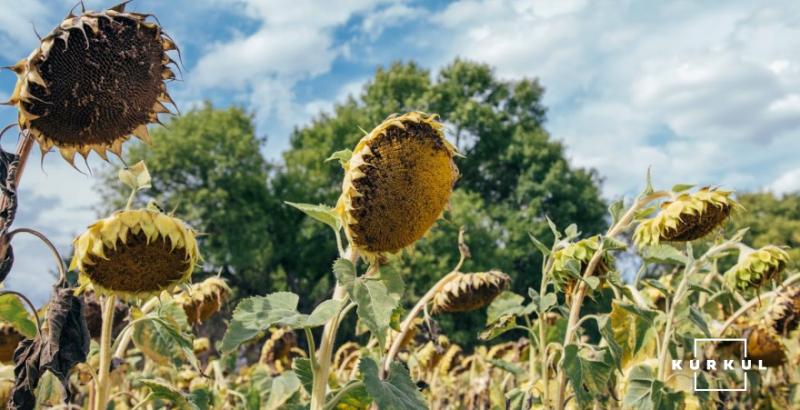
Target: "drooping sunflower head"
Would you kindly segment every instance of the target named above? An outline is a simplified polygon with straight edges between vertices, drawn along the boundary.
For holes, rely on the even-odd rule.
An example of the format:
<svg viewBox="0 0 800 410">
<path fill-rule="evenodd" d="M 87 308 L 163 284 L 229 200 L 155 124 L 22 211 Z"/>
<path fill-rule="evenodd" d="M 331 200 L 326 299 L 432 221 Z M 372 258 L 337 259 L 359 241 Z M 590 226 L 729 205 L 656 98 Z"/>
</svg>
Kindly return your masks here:
<svg viewBox="0 0 800 410">
<path fill-rule="evenodd" d="M 499 271 L 492 270 L 487 272 L 471 273 L 459 273 L 449 281 L 434 295 L 432 303 L 432 313 L 449 312 L 465 312 L 479 309 L 489 304 L 503 291 L 508 288 L 511 281 L 509 276 Z"/>
<path fill-rule="evenodd" d="M 11 67 L 18 77 L 15 89 L 8 103 L 17 107 L 19 126 L 37 140 L 43 153 L 55 146 L 67 161 L 72 163 L 76 152 L 86 157 L 92 149 L 105 159 L 107 150 L 121 156 L 121 144 L 132 135 L 148 141 L 147 124 L 158 121 L 157 114 L 170 112 L 164 104 L 173 102 L 166 90 L 165 80 L 175 79 L 174 73 L 168 66 L 173 62 L 166 52 L 177 48 L 157 23 L 148 20 L 149 15 L 126 11 L 122 4 L 101 12 L 88 11 L 77 16 L 70 13 L 53 31 L 42 39 L 40 45 L 27 57 Z"/>
<path fill-rule="evenodd" d="M 769 245 L 759 249 L 740 253 L 739 260 L 736 265 L 725 273 L 725 277 L 729 285 L 737 290 L 757 289 L 771 281 L 779 279 L 780 275 L 789 263 L 789 256 L 786 251 L 776 246 Z"/>
<path fill-rule="evenodd" d="M 11 325 L 5 322 L 0 322 L 0 363 L 12 363 L 14 353 L 19 343 L 26 338 L 19 332 Z"/>
<path fill-rule="evenodd" d="M 274 328 L 270 329 L 271 334 L 262 347 L 259 362 L 267 365 L 273 374 L 280 374 L 287 370 L 291 369 L 294 358 L 301 357 L 306 357 L 305 351 L 297 347 L 297 337 L 293 330 L 284 327 L 282 328 Z"/>
<path fill-rule="evenodd" d="M 575 242 L 569 243 L 557 250 L 553 254 L 553 269 L 552 271 L 556 286 L 563 292 L 569 293 L 576 282 L 583 274 L 600 245 L 600 238 L 598 235 Z M 609 252 L 604 252 L 597 266 L 594 271 L 593 276 L 602 277 L 612 268 L 614 262 L 613 258 Z"/>
<path fill-rule="evenodd" d="M 745 330 L 744 335 L 747 339 L 747 358 L 754 361 L 762 360 L 765 367 L 774 367 L 782 365 L 786 360 L 786 348 L 783 343 L 773 329 L 760 325 L 756 325 Z"/>
<path fill-rule="evenodd" d="M 188 291 L 184 291 L 179 294 L 176 299 L 181 305 L 188 318 L 190 324 L 201 324 L 215 314 L 220 311 L 230 296 L 231 291 L 225 281 L 217 277 L 210 277 L 199 283 L 193 284 Z"/>
<path fill-rule="evenodd" d="M 764 322 L 781 336 L 785 337 L 791 332 L 798 328 L 800 324 L 800 288 L 790 287 L 776 296 L 768 306 L 764 316 Z"/>
<path fill-rule="evenodd" d="M 453 160 L 456 150 L 444 137 L 443 126 L 435 117 L 416 112 L 412 112 L 399 116 L 391 116 L 359 141 L 352 156 L 346 164 L 342 192 L 337 207 L 350 243 L 368 258 L 385 253 L 393 253 L 411 245 L 425 234 L 442 214 L 448 203 L 458 172 Z"/>
<path fill-rule="evenodd" d="M 672 200 L 663 202 L 659 213 L 654 217 L 641 222 L 634 233 L 634 240 L 639 246 L 656 245 L 662 242 L 686 242 L 702 238 L 718 228 L 730 215 L 736 209 L 741 208 L 741 205 L 730 197 L 733 192 L 709 188 L 702 188 L 694 193 L 679 193 Z"/>
<path fill-rule="evenodd" d="M 159 211 L 148 209 L 119 211 L 96 222 L 74 240 L 74 252 L 71 268 L 80 271 L 80 283 L 85 286 L 91 283 L 95 291 L 101 294 L 112 294 L 127 298 L 155 295 L 162 291 L 171 289 L 176 285 L 187 281 L 200 257 L 194 231 L 182 221 Z"/>
</svg>

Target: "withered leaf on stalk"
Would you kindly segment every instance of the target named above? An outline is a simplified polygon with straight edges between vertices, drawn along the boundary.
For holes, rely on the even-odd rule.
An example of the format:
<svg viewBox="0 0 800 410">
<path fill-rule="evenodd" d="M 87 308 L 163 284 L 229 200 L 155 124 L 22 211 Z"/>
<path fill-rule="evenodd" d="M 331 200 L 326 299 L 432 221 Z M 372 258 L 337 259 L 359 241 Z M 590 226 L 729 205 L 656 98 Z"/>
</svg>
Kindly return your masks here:
<svg viewBox="0 0 800 410">
<path fill-rule="evenodd" d="M 19 155 L 0 149 L 0 191 L 6 199 L 5 206 L 0 211 L 0 241 L 4 240 L 9 228 L 13 222 L 15 215 L 17 206 L 16 183 L 16 178 L 19 167 L 19 163 L 20 159 Z M 10 271 L 13 264 L 13 251 L 9 244 L 5 257 L 0 262 L 0 283 L 3 282 Z"/>
<path fill-rule="evenodd" d="M 48 370 L 58 377 L 65 389 L 67 401 L 72 400 L 68 382 L 69 371 L 78 363 L 85 361 L 89 350 L 90 337 L 83 313 L 83 302 L 81 298 L 74 295 L 74 288 L 70 287 L 66 279 L 62 279 L 56 285 L 50 300 L 47 319 L 46 334 L 37 335 L 34 339 L 27 339 L 20 344 L 14 354 L 15 370 L 15 385 L 7 408 L 24 410 L 33 409 L 36 403 L 34 392 L 42 375 Z"/>
</svg>

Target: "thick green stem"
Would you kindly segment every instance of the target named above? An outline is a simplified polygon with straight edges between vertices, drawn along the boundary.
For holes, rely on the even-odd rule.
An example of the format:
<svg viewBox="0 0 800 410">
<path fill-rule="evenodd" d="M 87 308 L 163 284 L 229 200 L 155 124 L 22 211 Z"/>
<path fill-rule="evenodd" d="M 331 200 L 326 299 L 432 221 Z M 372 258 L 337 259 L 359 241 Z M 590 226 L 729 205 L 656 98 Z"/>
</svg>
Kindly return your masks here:
<svg viewBox="0 0 800 410">
<path fill-rule="evenodd" d="M 112 295 L 106 297 L 105 303 L 103 305 L 103 314 L 102 329 L 100 345 L 100 359 L 97 383 L 95 406 L 95 410 L 105 410 L 107 406 L 111 385 L 110 378 L 111 352 L 111 340 L 116 300 L 116 296 Z"/>
</svg>

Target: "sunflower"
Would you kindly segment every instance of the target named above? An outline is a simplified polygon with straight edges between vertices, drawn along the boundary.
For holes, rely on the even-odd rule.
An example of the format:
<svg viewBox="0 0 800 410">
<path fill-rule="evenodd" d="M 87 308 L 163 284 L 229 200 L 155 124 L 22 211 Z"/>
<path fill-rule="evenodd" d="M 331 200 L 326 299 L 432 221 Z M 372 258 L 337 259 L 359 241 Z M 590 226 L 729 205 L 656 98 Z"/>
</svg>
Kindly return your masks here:
<svg viewBox="0 0 800 410">
<path fill-rule="evenodd" d="M 432 303 L 432 313 L 449 312 L 465 312 L 475 310 L 485 306 L 492 302 L 500 293 L 508 287 L 511 281 L 510 277 L 504 273 L 492 270 L 487 272 L 473 273 L 459 273 L 450 280 L 434 295 Z"/>
<path fill-rule="evenodd" d="M 170 290 L 176 285 L 187 281 L 200 257 L 194 231 L 187 227 L 183 221 L 153 209 L 144 209 L 119 211 L 106 218 L 96 222 L 74 240 L 74 254 L 70 268 L 80 271 L 80 282 L 82 286 L 92 285 L 96 293 L 112 294 L 126 298 L 141 297 L 158 294 L 163 290 Z"/>
<path fill-rule="evenodd" d="M 786 251 L 776 246 L 769 245 L 757 250 L 747 249 L 741 252 L 737 264 L 725 273 L 725 277 L 729 285 L 738 290 L 757 289 L 771 281 L 778 279 L 788 264 L 789 260 L 789 256 Z"/>
<path fill-rule="evenodd" d="M 13 355 L 19 343 L 26 338 L 11 325 L 5 322 L 0 322 L 0 363 L 6 363 L 13 362 Z"/>
<path fill-rule="evenodd" d="M 294 358 L 299 357 L 306 357 L 306 353 L 301 349 L 297 347 L 297 337 L 293 330 L 285 328 L 274 328 L 270 329 L 270 338 L 263 344 L 259 362 L 267 365 L 272 374 L 280 374 L 287 370 L 291 369 Z"/>
<path fill-rule="evenodd" d="M 583 276 L 584 273 L 595 253 L 600 247 L 600 236 L 594 236 L 573 243 L 569 243 L 557 250 L 553 254 L 553 266 L 552 273 L 556 284 L 561 291 L 565 293 L 570 293 L 577 279 Z M 604 252 L 597 266 L 594 271 L 593 275 L 599 277 L 603 277 L 609 272 L 613 265 L 613 258 L 610 253 Z"/>
<path fill-rule="evenodd" d="M 733 210 L 741 208 L 741 205 L 730 197 L 732 191 L 724 191 L 711 188 L 702 188 L 694 193 L 682 193 L 675 196 L 672 200 L 663 202 L 661 206 L 661 210 L 655 217 L 641 222 L 634 233 L 634 240 L 639 246 L 658 245 L 661 241 L 672 242 L 685 242 L 699 239 L 707 235 L 720 226 L 730 215 Z"/>
<path fill-rule="evenodd" d="M 176 78 L 169 65 L 175 63 L 166 52 L 177 49 L 173 42 L 154 21 L 147 21 L 150 15 L 125 11 L 125 3 L 100 12 L 88 11 L 76 16 L 71 13 L 49 34 L 42 39 L 38 47 L 26 58 L 21 60 L 11 68 L 17 75 L 17 83 L 8 104 L 17 106 L 19 126 L 37 140 L 44 154 L 55 146 L 69 163 L 73 164 L 75 152 L 85 157 L 93 150 L 106 160 L 108 150 L 120 157 L 122 144 L 132 135 L 149 142 L 147 124 L 158 121 L 158 113 L 168 113 L 165 103 L 174 104 L 166 89 L 165 81 Z"/>
<path fill-rule="evenodd" d="M 756 325 L 745 330 L 744 335 L 747 339 L 747 359 L 755 361 L 751 364 L 755 367 L 758 366 L 757 361 L 762 361 L 762 364 L 767 367 L 774 367 L 782 365 L 786 360 L 786 348 L 776 333 L 771 329 L 760 325 Z"/>
<path fill-rule="evenodd" d="M 767 325 L 775 330 L 776 333 L 785 337 L 791 332 L 798 328 L 800 324 L 800 288 L 791 287 L 777 295 L 769 305 L 765 314 L 764 318 Z"/>
<path fill-rule="evenodd" d="M 189 290 L 180 293 L 176 299 L 181 305 L 188 318 L 190 324 L 201 324 L 213 315 L 219 311 L 230 296 L 230 289 L 223 279 L 215 277 L 210 277 L 205 280 L 197 284 L 193 284 Z"/>
<path fill-rule="evenodd" d="M 345 172 L 341 195 L 336 208 L 341 217 L 350 243 L 366 257 L 373 259 L 383 253 L 393 253 L 411 245 L 425 234 L 442 214 L 448 204 L 453 186 L 458 176 L 458 170 L 453 160 L 456 150 L 444 137 L 443 126 L 435 117 L 416 112 L 412 112 L 399 116 L 391 116 L 359 141 L 352 156 L 344 166 Z"/>
</svg>

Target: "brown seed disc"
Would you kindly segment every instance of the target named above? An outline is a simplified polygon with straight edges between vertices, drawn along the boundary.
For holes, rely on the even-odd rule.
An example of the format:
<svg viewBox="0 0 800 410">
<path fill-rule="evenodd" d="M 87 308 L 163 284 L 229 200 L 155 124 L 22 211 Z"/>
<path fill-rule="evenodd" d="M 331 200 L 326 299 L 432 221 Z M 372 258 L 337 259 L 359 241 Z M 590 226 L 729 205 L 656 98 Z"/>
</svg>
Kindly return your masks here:
<svg viewBox="0 0 800 410">
<path fill-rule="evenodd" d="M 119 139 L 124 139 L 139 126 L 151 122 L 151 111 L 165 89 L 162 78 L 164 53 L 160 30 L 156 25 L 145 24 L 133 17 L 117 15 L 97 18 L 98 30 L 94 32 L 90 27 L 63 29 L 57 27 L 51 48 L 46 58 L 41 55 L 31 64 L 36 66 L 47 87 L 32 82 L 28 84 L 32 99 L 21 102 L 27 112 L 40 117 L 31 120 L 31 126 L 60 146 L 81 146 L 97 144 L 110 144 Z"/>
<path fill-rule="evenodd" d="M 395 252 L 413 243 L 424 235 L 440 216 L 448 202 L 457 173 L 452 161 L 452 156 L 442 139 L 428 123 L 404 122 L 405 130 L 394 125 L 368 143 L 372 154 L 364 155 L 365 164 L 359 167 L 365 176 L 354 180 L 353 185 L 360 195 L 352 198 L 353 209 L 351 213 L 357 222 L 350 225 L 353 240 L 356 245 L 372 252 Z"/>
<path fill-rule="evenodd" d="M 731 206 L 726 204 L 724 205 L 708 204 L 705 211 L 694 214 L 682 214 L 680 220 L 676 229 L 666 229 L 662 234 L 660 239 L 663 241 L 675 241 L 679 242 L 692 241 L 703 237 L 709 234 L 725 220 L 730 214 L 731 210 Z"/>
<path fill-rule="evenodd" d="M 172 248 L 169 241 L 160 236 L 147 244 L 145 235 L 141 232 L 135 235 L 129 235 L 127 242 L 123 244 L 118 241 L 116 249 L 104 249 L 107 259 L 95 258 L 94 264 L 86 264 L 84 272 L 90 280 L 103 288 L 115 291 L 135 293 L 144 292 L 156 292 L 169 286 L 182 279 L 191 265 L 189 258 L 184 248 Z"/>
<path fill-rule="evenodd" d="M 758 366 L 757 360 L 762 360 L 765 367 L 773 367 L 781 365 L 786 361 L 786 356 L 785 349 L 778 337 L 768 330 L 760 327 L 751 328 L 747 338 L 748 353 L 747 358 L 754 361 L 751 365 Z"/>
</svg>

